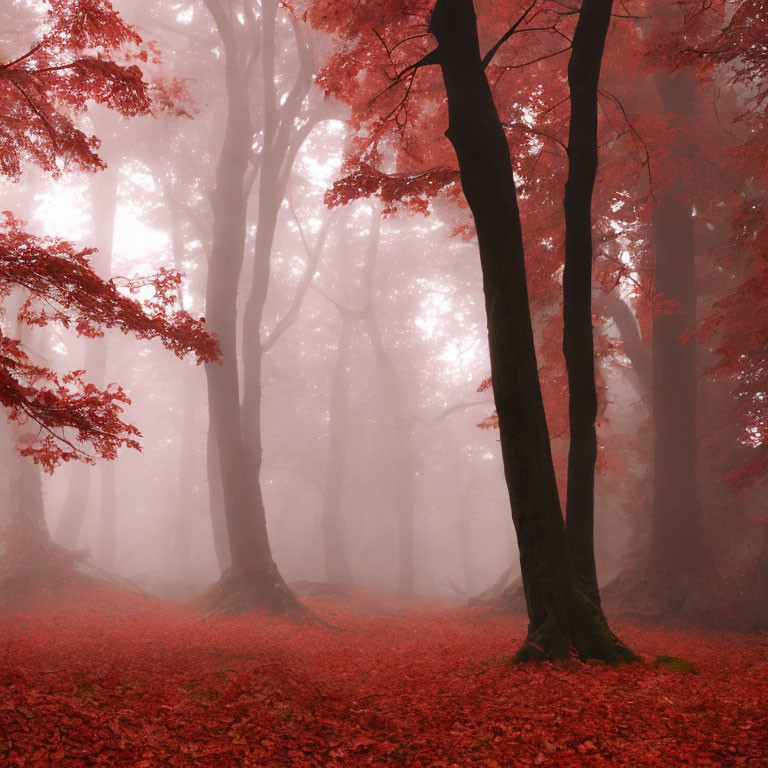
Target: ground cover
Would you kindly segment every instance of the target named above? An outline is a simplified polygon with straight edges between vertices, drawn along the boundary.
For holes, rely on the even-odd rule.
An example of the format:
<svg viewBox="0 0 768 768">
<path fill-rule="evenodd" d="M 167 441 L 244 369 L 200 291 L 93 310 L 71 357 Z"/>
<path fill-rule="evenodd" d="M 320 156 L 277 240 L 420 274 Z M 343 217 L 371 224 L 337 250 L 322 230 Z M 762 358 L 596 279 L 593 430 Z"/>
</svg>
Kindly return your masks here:
<svg viewBox="0 0 768 768">
<path fill-rule="evenodd" d="M 307 603 L 326 620 L 346 631 L 296 624 L 257 613 L 208 617 L 185 606 L 149 600 L 133 594 L 74 586 L 64 598 L 0 619 L 0 766 L 193 766 L 281 768 L 291 766 L 412 766 L 438 768 L 541 766 L 605 766 L 671 768 L 679 766 L 768 766 L 768 635 L 654 628 L 617 620 L 616 630 L 648 663 L 626 666 L 545 664 L 511 667 L 503 660 L 525 638 L 525 617 L 493 614 L 486 608 L 467 609 L 422 601 L 405 603 L 360 591 L 350 597 L 307 598 Z"/>
</svg>

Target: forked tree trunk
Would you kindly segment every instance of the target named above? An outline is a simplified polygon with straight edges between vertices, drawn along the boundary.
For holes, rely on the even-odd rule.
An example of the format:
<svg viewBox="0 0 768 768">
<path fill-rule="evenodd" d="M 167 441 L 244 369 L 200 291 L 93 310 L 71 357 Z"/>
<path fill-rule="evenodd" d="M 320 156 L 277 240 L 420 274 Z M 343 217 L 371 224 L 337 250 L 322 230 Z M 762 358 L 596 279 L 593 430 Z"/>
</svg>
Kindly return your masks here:
<svg viewBox="0 0 768 768">
<path fill-rule="evenodd" d="M 278 613 L 300 611 L 300 606 L 284 582 L 272 557 L 266 525 L 266 518 L 259 480 L 260 444 L 250 444 L 245 437 L 260 426 L 247 420 L 244 434 L 244 415 L 241 407 L 237 349 L 237 297 L 244 256 L 248 198 L 253 177 L 248 173 L 253 157 L 254 128 L 251 120 L 249 82 L 250 69 L 244 61 L 253 54 L 250 42 L 242 49 L 243 37 L 235 19 L 219 0 L 205 0 L 221 35 L 225 56 L 225 82 L 227 93 L 227 114 L 224 140 L 216 171 L 216 184 L 211 196 L 213 231 L 206 292 L 206 314 L 209 327 L 217 334 L 222 352 L 221 363 L 206 365 L 210 425 L 209 451 L 215 447 L 218 460 L 215 467 L 220 474 L 231 566 L 205 598 L 211 610 L 232 612 L 259 607 Z M 275 21 L 269 19 L 275 4 L 272 0 L 263 9 L 264 40 L 269 43 Z M 260 394 L 260 369 L 257 379 Z"/>
<path fill-rule="evenodd" d="M 567 475 L 566 536 L 571 563 L 593 602 L 600 604 L 594 549 L 594 477 L 597 454 L 596 424 L 597 404 L 592 316 L 592 270 L 593 254 L 591 205 L 598 164 L 597 94 L 604 47 L 611 16 L 612 0 L 583 0 L 573 40 L 568 76 L 571 104 L 568 147 L 569 173 L 565 191 L 565 258 L 563 279 L 564 313 L 563 349 L 566 362 L 569 388 L 569 419 L 570 439 Z"/>
<path fill-rule="evenodd" d="M 310 50 L 298 29 L 294 27 L 299 67 L 293 86 L 280 105 L 275 69 L 278 58 L 278 11 L 281 5 L 275 0 L 261 2 L 262 28 L 261 51 L 262 62 L 261 77 L 263 120 L 263 134 L 258 189 L 258 215 L 253 257 L 253 275 L 243 318 L 242 352 L 244 383 L 242 410 L 243 439 L 251 462 L 250 472 L 254 478 L 254 514 L 266 534 L 266 514 L 260 482 L 263 455 L 262 434 L 262 374 L 264 359 L 262 332 L 263 313 L 268 294 L 273 249 L 279 215 L 295 158 L 314 125 L 314 119 L 307 120 L 297 129 L 303 102 L 312 85 L 313 64 Z"/>
<path fill-rule="evenodd" d="M 216 172 L 216 185 L 211 197 L 213 213 L 213 233 L 206 294 L 206 316 L 209 327 L 217 334 L 222 352 L 222 362 L 206 365 L 210 422 L 217 453 L 231 561 L 231 567 L 212 596 L 217 608 L 237 610 L 253 599 L 253 605 L 265 604 L 272 608 L 280 607 L 275 590 L 282 591 L 283 585 L 271 556 L 258 483 L 242 436 L 240 397 L 237 357 L 237 295 L 245 245 L 247 198 L 245 175 L 251 153 L 252 134 L 247 108 L 247 95 L 242 86 L 236 55 L 228 53 L 226 62 L 229 111 L 223 146 Z"/>
<path fill-rule="evenodd" d="M 505 473 L 518 540 L 529 620 L 528 638 L 516 655 L 516 660 L 567 658 L 572 642 L 581 658 L 606 660 L 632 656 L 610 630 L 600 608 L 590 598 L 569 563 L 566 540 L 539 381 L 526 280 L 522 232 L 516 192 L 506 137 L 494 104 L 480 54 L 473 0 L 437 0 L 428 29 L 438 40 L 436 59 L 441 68 L 448 100 L 449 126 L 446 134 L 456 150 L 464 194 L 474 216 L 478 237 L 487 315 L 492 378 Z"/>
</svg>

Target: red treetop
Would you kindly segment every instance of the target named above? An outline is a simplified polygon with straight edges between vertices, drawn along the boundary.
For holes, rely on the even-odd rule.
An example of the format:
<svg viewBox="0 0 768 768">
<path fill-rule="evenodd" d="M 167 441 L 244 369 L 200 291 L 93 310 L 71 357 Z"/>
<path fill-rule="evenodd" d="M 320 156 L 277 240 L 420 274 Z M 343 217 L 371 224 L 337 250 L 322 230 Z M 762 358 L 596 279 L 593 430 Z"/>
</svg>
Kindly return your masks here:
<svg viewBox="0 0 768 768">
<path fill-rule="evenodd" d="M 0 173 L 18 179 L 24 161 L 32 162 L 57 176 L 63 169 L 98 170 L 106 166 L 96 153 L 100 140 L 83 132 L 76 124 L 77 113 L 91 100 L 130 116 L 149 113 L 153 107 L 152 90 L 136 62 L 158 57 L 153 47 L 142 48 L 142 40 L 104 0 L 51 0 L 40 38 L 12 60 L 0 65 Z M 143 339 L 157 338 L 180 358 L 192 352 L 200 363 L 214 362 L 220 354 L 215 337 L 186 312 L 174 309 L 181 283 L 181 275 L 164 269 L 151 277 L 103 281 L 87 261 L 94 249 L 78 249 L 63 240 L 36 237 L 23 230 L 23 223 L 6 211 L 0 227 L 0 302 L 18 287 L 29 294 L 17 315 L 18 322 L 39 327 L 55 321 L 86 337 L 102 336 L 105 328 L 115 328 Z M 83 370 L 60 376 L 49 369 L 33 364 L 19 342 L 0 331 L 0 402 L 9 412 L 9 418 L 22 422 L 31 420 L 38 425 L 37 435 L 26 432 L 19 450 L 51 472 L 59 462 L 77 459 L 92 462 L 95 456 L 114 458 L 122 445 L 138 449 L 139 430 L 121 420 L 122 406 L 129 401 L 121 387 L 112 384 L 103 391 L 82 379 Z M 151 288 L 153 297 L 141 303 L 130 295 Z M 160 88 L 160 105 L 165 108 L 169 90 Z"/>
</svg>

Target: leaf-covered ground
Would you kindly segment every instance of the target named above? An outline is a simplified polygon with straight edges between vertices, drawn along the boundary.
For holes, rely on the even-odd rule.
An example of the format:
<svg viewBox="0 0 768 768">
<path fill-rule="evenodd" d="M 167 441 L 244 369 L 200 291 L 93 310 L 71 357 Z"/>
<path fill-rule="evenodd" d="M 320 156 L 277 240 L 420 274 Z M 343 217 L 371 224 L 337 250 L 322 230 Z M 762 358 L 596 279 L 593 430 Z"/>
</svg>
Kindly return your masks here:
<svg viewBox="0 0 768 768">
<path fill-rule="evenodd" d="M 611 766 L 669 768 L 676 766 L 768 766 L 768 636 L 654 630 L 626 623 L 616 626 L 634 649 L 651 660 L 658 655 L 682 657 L 695 663 L 692 673 L 673 663 L 660 666 L 546 665 L 511 668 L 502 661 L 524 637 L 523 618 L 493 616 L 484 609 L 465 610 L 425 603 L 399 604 L 359 592 L 349 601 L 328 598 L 307 600 L 316 611 L 347 631 L 301 627 L 257 614 L 207 618 L 187 608 L 108 591 L 93 591 L 46 610 L 3 616 L 0 622 L 0 766 L 195 766 L 276 768 L 286 766 L 429 766 L 433 768 L 544 766 Z"/>
</svg>

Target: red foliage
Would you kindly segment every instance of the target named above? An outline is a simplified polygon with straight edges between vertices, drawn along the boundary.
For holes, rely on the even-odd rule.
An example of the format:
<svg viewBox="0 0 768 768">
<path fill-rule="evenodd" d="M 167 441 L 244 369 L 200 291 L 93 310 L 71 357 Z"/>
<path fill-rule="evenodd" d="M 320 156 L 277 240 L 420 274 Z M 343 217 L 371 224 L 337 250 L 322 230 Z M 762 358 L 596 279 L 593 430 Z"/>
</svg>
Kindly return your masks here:
<svg viewBox="0 0 768 768">
<path fill-rule="evenodd" d="M 594 285 L 607 293 L 617 290 L 635 313 L 644 339 L 649 340 L 653 315 L 678 311 L 676 303 L 654 288 L 652 213 L 668 186 L 680 177 L 695 194 L 700 306 L 711 305 L 700 334 L 687 342 L 708 345 L 700 359 L 712 353 L 720 359 L 707 370 L 716 399 L 702 416 L 702 453 L 709 473 L 741 486 L 764 476 L 768 466 L 768 304 L 768 228 L 768 136 L 764 110 L 768 96 L 767 1 L 636 0 L 617 7 L 608 40 L 600 91 L 600 171 L 593 204 L 595 244 Z M 400 203 L 408 210 L 425 212 L 438 194 L 459 201 L 454 158 L 443 132 L 447 125 L 445 98 L 436 66 L 418 67 L 435 43 L 426 31 L 433 2 L 422 0 L 294 0 L 314 26 L 333 35 L 334 51 L 318 81 L 326 91 L 350 106 L 354 139 L 342 173 L 327 198 L 332 205 L 373 194 L 383 198 L 390 212 Z M 568 44 L 575 20 L 574 8 L 557 0 L 507 2 L 476 0 L 481 47 L 486 52 L 515 24 L 515 34 L 498 50 L 487 71 L 508 140 L 519 189 L 526 246 L 529 288 L 536 327 L 543 393 L 553 437 L 568 437 L 563 409 L 566 403 L 558 312 L 563 247 L 561 203 L 565 178 L 568 102 L 566 74 Z M 695 72 L 699 84 L 695 120 L 689 123 L 666 113 L 652 81 L 654 74 L 682 68 Z M 620 343 L 602 351 L 604 368 L 621 371 Z M 613 436 L 602 430 L 603 462 L 613 453 Z M 689 153 L 677 151 L 680 134 L 696 147 Z M 556 461 L 562 462 L 566 439 L 554 447 Z M 494 427 L 494 415 L 482 421 L 482 427 Z"/>
<path fill-rule="evenodd" d="M 195 353 L 199 362 L 212 362 L 218 357 L 218 345 L 201 322 L 174 308 L 181 279 L 177 273 L 164 271 L 145 279 L 103 281 L 92 269 L 87 258 L 93 249 L 78 250 L 65 241 L 36 238 L 23 231 L 21 224 L 7 212 L 5 223 L 0 230 L 0 299 L 5 298 L 14 287 L 23 287 L 29 295 L 18 314 L 19 321 L 33 326 L 58 322 L 84 336 L 93 337 L 103 335 L 103 328 L 116 328 L 144 339 L 160 338 L 165 346 L 180 357 L 190 352 Z M 17 340 L 0 337 L 0 402 L 15 420 L 33 419 L 41 428 L 37 438 L 20 448 L 22 455 L 31 456 L 50 472 L 60 462 L 78 458 L 92 460 L 67 434 L 72 434 L 77 443 L 91 445 L 99 456 L 113 459 L 120 446 L 138 448 L 138 430 L 120 419 L 121 405 L 130 402 L 119 385 L 102 390 L 82 380 L 83 371 L 75 371 L 60 377 L 48 369 L 32 363 Z M 153 290 L 152 298 L 141 303 L 129 295 L 145 288 Z"/>
<path fill-rule="evenodd" d="M 540 665 L 509 668 L 502 658 L 526 634 L 523 617 L 492 615 L 485 609 L 447 609 L 421 603 L 384 605 L 358 593 L 343 609 L 332 599 L 315 599 L 311 605 L 346 632 L 296 625 L 256 614 L 204 619 L 186 609 L 110 592 L 73 593 L 80 604 L 33 614 L 6 616 L 0 624 L 0 644 L 4 650 L 0 674 L 0 761 L 7 766 L 196 766 L 280 766 L 342 768 L 373 765 L 431 768 L 532 766 L 642 768 L 768 765 L 768 671 L 764 637 L 715 632 L 704 633 L 651 630 L 623 622 L 619 629 L 636 650 L 684 658 L 694 663 L 694 671 L 675 671 L 674 665 Z M 373 615 L 376 608 L 389 607 L 391 615 Z"/>
<path fill-rule="evenodd" d="M 141 37 L 103 0 L 51 0 L 38 42 L 0 66 L 0 173 L 17 179 L 26 160 L 57 176 L 64 169 L 100 170 L 105 165 L 97 154 L 98 138 L 84 134 L 77 125 L 77 112 L 95 101 L 128 116 L 148 113 L 153 104 L 185 115 L 183 82 L 159 80 L 151 87 L 134 61 L 159 60 L 155 46 L 142 47 Z M 142 339 L 157 338 L 180 358 L 192 351 L 200 362 L 213 362 L 219 355 L 217 343 L 202 322 L 175 308 L 182 277 L 165 269 L 150 277 L 103 281 L 87 261 L 94 249 L 78 249 L 64 241 L 36 237 L 22 230 L 22 223 L 8 211 L 0 228 L 0 302 L 19 286 L 29 294 L 16 319 L 23 324 L 42 326 L 54 321 L 87 337 L 102 336 L 105 328 L 116 328 Z M 72 459 L 93 460 L 85 445 L 103 458 L 114 458 L 120 446 L 138 448 L 138 429 L 121 421 L 122 405 L 130 401 L 118 385 L 101 390 L 82 379 L 83 370 L 60 376 L 49 369 L 32 363 L 18 341 L 0 335 L 0 402 L 15 420 L 31 419 L 40 426 L 37 435 L 20 447 L 22 455 L 30 456 L 50 472 L 60 462 Z M 150 299 L 139 302 L 131 294 L 150 293 Z"/>
<path fill-rule="evenodd" d="M 142 43 L 136 31 L 124 23 L 108 2 L 101 0 L 50 0 L 43 35 L 12 59 L 0 65 L 0 171 L 7 176 L 18 177 L 21 171 L 21 161 L 26 158 L 52 173 L 58 173 L 64 167 L 92 170 L 104 166 L 96 152 L 100 141 L 95 137 L 86 135 L 76 124 L 74 111 L 84 109 L 88 101 L 103 104 L 127 116 L 149 113 L 151 103 L 141 70 L 126 60 L 133 49 Z"/>
</svg>

